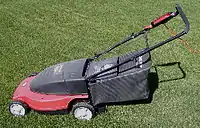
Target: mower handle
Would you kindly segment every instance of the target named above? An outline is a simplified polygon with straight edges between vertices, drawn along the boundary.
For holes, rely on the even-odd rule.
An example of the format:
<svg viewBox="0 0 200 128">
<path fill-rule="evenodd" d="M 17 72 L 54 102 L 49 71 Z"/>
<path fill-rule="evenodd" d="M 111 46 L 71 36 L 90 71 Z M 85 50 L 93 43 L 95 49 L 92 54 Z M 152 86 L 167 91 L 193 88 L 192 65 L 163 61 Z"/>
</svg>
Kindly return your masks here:
<svg viewBox="0 0 200 128">
<path fill-rule="evenodd" d="M 181 14 L 180 15 L 182 19 L 185 24 L 185 26 L 184 30 L 176 35 L 173 36 L 153 46 L 145 48 L 144 50 L 125 60 L 123 62 L 106 69 L 105 69 L 90 76 L 89 76 L 85 78 L 89 81 L 91 81 L 97 76 L 108 71 L 109 71 L 133 60 L 133 59 L 143 55 L 155 49 L 172 41 L 188 33 L 189 29 L 190 29 L 190 25 L 188 20 L 181 8 L 180 5 L 176 4 L 176 11 L 174 16 L 170 18 L 162 18 L 165 20 L 160 20 L 160 22 L 153 22 L 158 24 L 156 24 L 157 26 L 159 25 L 167 22 L 172 18 L 179 14 Z M 153 28 L 153 26 L 151 25 L 149 26 L 148 26 L 138 33 L 134 34 L 133 34 L 129 37 L 123 41 L 118 43 L 118 44 L 108 50 L 104 52 L 99 54 L 93 58 L 92 59 L 92 60 L 97 58 L 102 55 L 105 54 L 113 49 L 118 46 L 130 40 L 135 38 L 140 35 L 145 33 L 147 31 Z M 172 14 L 171 12 L 170 14 Z"/>
<path fill-rule="evenodd" d="M 188 33 L 189 29 L 190 29 L 189 22 L 187 18 L 182 10 L 182 9 L 179 4 L 176 4 L 176 11 L 174 12 L 169 12 L 164 15 L 163 15 L 156 19 L 151 22 L 151 25 L 144 27 L 144 30 L 149 30 L 158 26 L 162 24 L 166 23 L 170 20 L 175 17 L 176 17 L 179 13 L 182 19 L 185 24 L 185 27 L 184 32 L 187 33 Z"/>
<path fill-rule="evenodd" d="M 176 9 L 177 11 L 180 15 L 185 24 L 184 32 L 187 34 L 189 32 L 190 26 L 189 22 L 186 16 L 182 10 L 182 9 L 179 4 L 176 4 Z"/>
</svg>

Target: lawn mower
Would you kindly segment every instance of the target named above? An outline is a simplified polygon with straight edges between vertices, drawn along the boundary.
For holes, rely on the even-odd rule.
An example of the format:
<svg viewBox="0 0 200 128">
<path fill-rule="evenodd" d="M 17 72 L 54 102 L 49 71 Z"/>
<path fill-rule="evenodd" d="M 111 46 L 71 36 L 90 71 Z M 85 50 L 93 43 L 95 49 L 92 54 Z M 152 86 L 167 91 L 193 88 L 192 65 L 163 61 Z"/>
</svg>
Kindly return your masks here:
<svg viewBox="0 0 200 128">
<path fill-rule="evenodd" d="M 140 31 L 117 43 L 103 52 L 94 55 L 93 57 L 81 59 L 60 63 L 49 67 L 38 73 L 33 73 L 22 81 L 18 86 L 13 95 L 12 100 L 9 105 L 9 112 L 15 116 L 23 116 L 31 109 L 44 112 L 53 111 L 65 110 L 73 114 L 75 118 L 82 120 L 90 120 L 99 110 L 103 106 L 111 104 L 148 99 L 150 94 L 150 91 L 148 83 L 148 76 L 151 66 L 151 60 L 150 51 L 151 51 L 188 33 L 189 29 L 189 22 L 182 9 L 179 5 L 176 5 L 176 11 L 167 13 L 164 15 L 151 22 L 151 25 L 145 27 Z M 98 60 L 99 57 L 108 53 L 119 46 L 146 33 L 152 29 L 157 27 L 162 24 L 166 23 L 179 14 L 185 25 L 184 30 L 176 35 L 172 36 L 167 39 L 152 46 L 146 45 L 146 47 L 134 52 L 130 52 L 123 55 L 102 60 Z"/>
</svg>

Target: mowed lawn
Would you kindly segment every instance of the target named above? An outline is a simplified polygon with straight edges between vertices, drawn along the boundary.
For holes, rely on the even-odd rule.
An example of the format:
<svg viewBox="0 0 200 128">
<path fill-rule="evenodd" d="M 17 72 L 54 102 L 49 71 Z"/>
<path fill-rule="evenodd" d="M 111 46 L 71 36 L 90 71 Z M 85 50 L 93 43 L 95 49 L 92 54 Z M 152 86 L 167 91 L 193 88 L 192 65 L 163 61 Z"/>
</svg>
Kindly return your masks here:
<svg viewBox="0 0 200 128">
<path fill-rule="evenodd" d="M 12 94 L 19 83 L 22 80 L 30 73 L 34 71 L 40 71 L 49 66 L 61 62 L 82 58 L 87 58 L 92 56 L 95 52 L 99 52 L 107 48 L 113 44 L 134 32 L 141 30 L 145 25 L 149 25 L 152 20 L 161 15 L 167 12 L 175 10 L 175 1 L 171 0 L 165 1 L 161 0 L 102 0 L 24 0 L 0 0 L 0 128 L 13 127 L 25 127 L 29 128 L 34 127 L 67 127 L 71 128 L 75 127 L 79 128 L 86 127 L 142 127 L 140 128 L 149 127 L 187 127 L 200 127 L 200 63 L 200 55 L 189 52 L 179 40 L 174 41 L 153 51 L 152 52 L 152 72 L 155 72 L 154 66 L 156 67 L 159 80 L 158 87 L 154 93 L 152 102 L 149 104 L 137 104 L 114 106 L 108 106 L 107 112 L 96 116 L 95 118 L 89 121 L 78 121 L 71 115 L 48 115 L 42 114 L 32 111 L 24 117 L 15 117 L 10 114 L 8 110 L 8 104 L 11 100 Z M 200 1 L 192 0 L 179 0 L 180 3 L 191 24 L 191 29 L 188 35 L 184 37 L 193 49 L 200 50 L 200 21 L 199 17 L 200 11 Z M 150 46 L 159 41 L 166 39 L 170 35 L 164 26 L 160 26 L 159 28 L 151 31 L 149 35 Z M 116 53 L 124 53 L 129 51 L 131 46 L 133 50 L 140 46 L 141 41 L 136 42 L 129 44 L 130 47 L 113 52 L 110 56 Z M 174 29 L 182 30 L 183 25 L 179 25 L 181 18 L 175 18 L 169 25 Z"/>
</svg>

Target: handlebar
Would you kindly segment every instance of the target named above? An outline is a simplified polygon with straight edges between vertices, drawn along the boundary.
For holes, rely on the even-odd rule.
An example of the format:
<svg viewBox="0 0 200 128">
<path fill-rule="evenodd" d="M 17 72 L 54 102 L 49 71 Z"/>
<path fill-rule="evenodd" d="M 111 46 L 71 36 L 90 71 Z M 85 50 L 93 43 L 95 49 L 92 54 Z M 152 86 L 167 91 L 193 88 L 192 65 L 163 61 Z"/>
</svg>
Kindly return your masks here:
<svg viewBox="0 0 200 128">
<path fill-rule="evenodd" d="M 185 24 L 185 26 L 184 30 L 176 35 L 173 36 L 153 46 L 146 48 L 142 51 L 120 63 L 102 71 L 96 73 L 90 76 L 86 77 L 86 79 L 90 81 L 91 80 L 97 76 L 108 71 L 118 67 L 132 60 L 149 52 L 153 50 L 178 38 L 188 33 L 190 28 L 190 25 L 188 20 L 181 8 L 180 5 L 176 4 L 176 12 L 170 12 L 158 18 L 152 22 L 151 21 L 151 25 L 147 26 L 141 31 L 137 33 L 133 34 L 126 39 L 118 43 L 104 52 L 98 54 L 92 58 L 89 59 L 92 60 L 96 59 L 102 55 L 107 53 L 109 52 L 120 45 L 124 44 L 125 43 L 130 40 L 135 38 L 142 34 L 143 34 L 147 31 L 151 29 L 167 22 L 171 19 L 179 14 L 181 14 L 180 15 L 182 19 Z"/>
<path fill-rule="evenodd" d="M 182 9 L 179 4 L 176 4 L 176 9 L 177 11 L 180 15 L 185 24 L 185 27 L 184 32 L 187 33 L 188 33 L 190 28 L 190 24 L 186 16 L 182 10 Z"/>
<path fill-rule="evenodd" d="M 164 15 L 163 15 L 156 19 L 151 22 L 151 25 L 144 27 L 144 30 L 149 30 L 162 24 L 166 23 L 170 20 L 175 17 L 176 17 L 179 13 L 182 19 L 185 24 L 185 27 L 184 32 L 187 33 L 188 33 L 189 29 L 190 29 L 189 22 L 187 18 L 182 10 L 182 9 L 179 4 L 176 4 L 176 11 L 174 12 L 169 12 Z"/>
</svg>

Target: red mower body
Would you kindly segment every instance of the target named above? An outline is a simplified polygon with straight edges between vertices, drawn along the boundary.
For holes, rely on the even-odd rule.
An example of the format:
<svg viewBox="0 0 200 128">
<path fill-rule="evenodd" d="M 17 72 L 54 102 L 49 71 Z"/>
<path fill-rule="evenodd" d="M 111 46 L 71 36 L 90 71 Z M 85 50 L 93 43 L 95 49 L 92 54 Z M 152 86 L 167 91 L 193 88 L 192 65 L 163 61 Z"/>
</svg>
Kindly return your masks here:
<svg viewBox="0 0 200 128">
<path fill-rule="evenodd" d="M 31 81 L 37 76 L 33 76 L 25 79 L 19 84 L 13 95 L 12 101 L 18 101 L 22 102 L 26 104 L 32 109 L 42 111 L 53 111 L 65 109 L 68 109 L 68 107 L 71 101 L 78 99 L 87 99 L 88 97 L 88 95 L 87 94 L 73 95 L 63 94 L 63 95 L 45 94 L 38 93 L 36 92 L 32 92 L 30 89 L 30 85 Z"/>
</svg>

